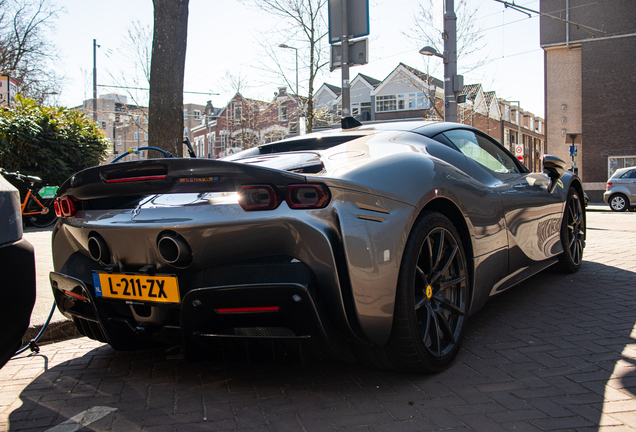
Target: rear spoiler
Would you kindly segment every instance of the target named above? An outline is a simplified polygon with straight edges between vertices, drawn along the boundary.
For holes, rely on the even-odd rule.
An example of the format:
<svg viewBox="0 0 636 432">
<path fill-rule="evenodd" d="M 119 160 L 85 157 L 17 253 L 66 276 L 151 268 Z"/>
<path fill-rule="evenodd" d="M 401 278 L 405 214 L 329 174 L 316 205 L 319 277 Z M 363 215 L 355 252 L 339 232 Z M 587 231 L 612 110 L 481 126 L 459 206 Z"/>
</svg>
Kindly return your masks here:
<svg viewBox="0 0 636 432">
<path fill-rule="evenodd" d="M 274 186 L 281 190 L 291 183 L 306 183 L 306 176 L 284 171 L 241 163 L 207 159 L 166 158 L 140 161 L 133 161 L 88 168 L 73 175 L 58 189 L 58 197 L 69 196 L 82 200 L 121 196 L 133 196 L 157 194 L 215 192 L 236 192 L 240 186 L 246 184 L 266 184 Z"/>
</svg>

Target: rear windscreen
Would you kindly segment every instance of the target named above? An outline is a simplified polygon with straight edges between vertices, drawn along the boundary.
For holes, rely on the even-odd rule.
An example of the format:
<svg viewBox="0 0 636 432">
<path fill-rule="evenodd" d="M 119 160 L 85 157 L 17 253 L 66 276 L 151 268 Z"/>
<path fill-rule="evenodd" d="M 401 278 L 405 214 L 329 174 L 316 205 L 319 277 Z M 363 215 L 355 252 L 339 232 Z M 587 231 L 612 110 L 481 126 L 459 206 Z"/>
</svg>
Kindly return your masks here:
<svg viewBox="0 0 636 432">
<path fill-rule="evenodd" d="M 367 135 L 344 135 L 313 137 L 305 139 L 297 139 L 285 141 L 281 141 L 263 145 L 252 149 L 249 149 L 226 158 L 223 160 L 237 160 L 258 155 L 298 151 L 325 150 L 330 148 Z"/>
</svg>

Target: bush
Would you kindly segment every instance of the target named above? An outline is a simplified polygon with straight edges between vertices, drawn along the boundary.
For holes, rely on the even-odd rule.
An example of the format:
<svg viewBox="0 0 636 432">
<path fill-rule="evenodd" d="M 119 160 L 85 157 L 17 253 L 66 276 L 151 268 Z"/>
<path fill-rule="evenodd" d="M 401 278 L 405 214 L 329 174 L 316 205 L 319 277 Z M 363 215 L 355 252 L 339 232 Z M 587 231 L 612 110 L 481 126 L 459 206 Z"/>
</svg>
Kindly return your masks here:
<svg viewBox="0 0 636 432">
<path fill-rule="evenodd" d="M 9 172 L 18 170 L 22 173 L 41 177 L 45 184 L 60 185 L 75 172 L 99 164 L 105 158 L 108 142 L 97 126 L 83 113 L 60 107 L 48 107 L 37 104 L 34 100 L 17 95 L 15 104 L 11 108 L 0 111 L 0 166 Z"/>
</svg>

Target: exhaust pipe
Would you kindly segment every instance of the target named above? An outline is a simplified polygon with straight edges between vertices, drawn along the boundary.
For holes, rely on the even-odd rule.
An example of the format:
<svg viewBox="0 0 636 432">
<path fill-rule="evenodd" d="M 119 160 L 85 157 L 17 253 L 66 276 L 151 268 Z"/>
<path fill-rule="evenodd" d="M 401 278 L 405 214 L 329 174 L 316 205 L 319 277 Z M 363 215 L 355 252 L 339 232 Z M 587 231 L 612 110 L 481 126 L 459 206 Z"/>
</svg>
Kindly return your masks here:
<svg viewBox="0 0 636 432">
<path fill-rule="evenodd" d="M 187 267 L 192 261 L 192 255 L 191 248 L 183 237 L 175 233 L 171 232 L 161 234 L 158 241 L 158 250 L 161 257 L 165 262 L 177 267 Z"/>
<path fill-rule="evenodd" d="M 108 246 L 105 241 L 99 234 L 92 233 L 88 240 L 88 251 L 92 259 L 102 264 L 106 265 L 110 264 L 111 260 L 111 255 Z"/>
</svg>

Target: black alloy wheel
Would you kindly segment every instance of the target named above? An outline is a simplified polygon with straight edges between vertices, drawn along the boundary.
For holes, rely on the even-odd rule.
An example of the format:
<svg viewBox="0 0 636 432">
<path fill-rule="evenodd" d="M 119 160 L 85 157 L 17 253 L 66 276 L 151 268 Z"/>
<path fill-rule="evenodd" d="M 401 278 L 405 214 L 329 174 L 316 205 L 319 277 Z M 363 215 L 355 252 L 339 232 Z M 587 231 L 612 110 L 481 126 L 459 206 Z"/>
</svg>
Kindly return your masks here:
<svg viewBox="0 0 636 432">
<path fill-rule="evenodd" d="M 586 225 L 584 209 L 579 194 L 574 188 L 570 188 L 562 223 L 561 234 L 561 240 L 564 251 L 559 257 L 558 268 L 565 273 L 575 273 L 580 267 L 583 260 L 583 252 L 585 245 Z"/>
<path fill-rule="evenodd" d="M 465 313 L 466 267 L 463 262 L 463 258 L 459 252 L 459 245 L 451 233 L 446 228 L 434 228 L 426 237 L 419 254 L 419 258 L 415 271 L 415 313 L 420 334 L 425 347 L 434 356 L 440 358 L 448 355 L 457 345 Z"/>
<path fill-rule="evenodd" d="M 448 366 L 457 354 L 462 340 L 467 319 L 468 295 L 468 275 L 466 259 L 459 235 L 449 219 L 440 213 L 426 212 L 418 220 L 409 238 L 402 261 L 392 336 L 386 347 L 386 352 L 398 369 L 407 371 L 434 372 L 441 370 Z"/>
<path fill-rule="evenodd" d="M 628 198 L 624 195 L 619 193 L 618 194 L 612 195 L 609 202 L 611 210 L 618 212 L 624 212 L 629 206 Z"/>
</svg>

